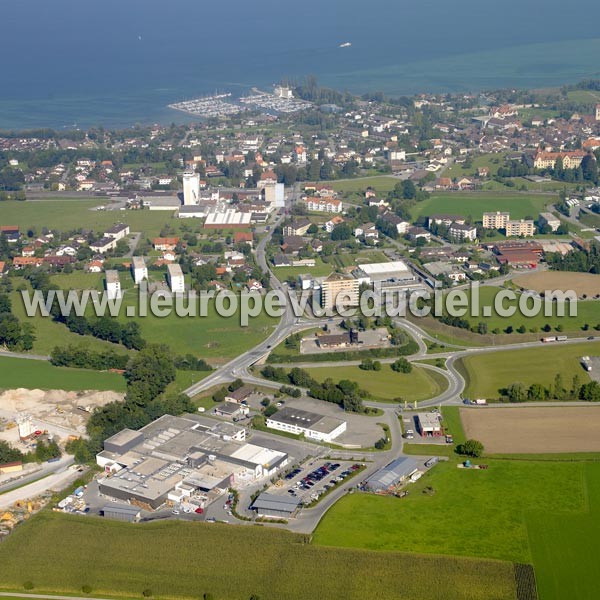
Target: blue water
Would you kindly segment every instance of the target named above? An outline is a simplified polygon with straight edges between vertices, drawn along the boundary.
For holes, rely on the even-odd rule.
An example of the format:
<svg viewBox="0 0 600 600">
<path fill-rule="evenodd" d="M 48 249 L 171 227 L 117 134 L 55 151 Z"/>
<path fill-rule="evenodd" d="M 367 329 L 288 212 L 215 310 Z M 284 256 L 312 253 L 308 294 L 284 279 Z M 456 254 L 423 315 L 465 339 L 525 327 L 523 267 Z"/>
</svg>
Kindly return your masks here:
<svg viewBox="0 0 600 600">
<path fill-rule="evenodd" d="M 267 87 L 283 78 L 315 74 L 321 83 L 356 92 L 379 90 L 396 95 L 428 91 L 472 91 L 506 86 L 543 87 L 600 75 L 600 1 L 580 0 L 570 8 L 559 0 L 505 0 L 501 3 L 482 0 L 305 0 L 294 2 L 268 0 L 213 2 L 202 0 L 35 0 L 0 0 L 0 128 L 87 126 L 97 124 L 112 126 L 186 119 L 165 106 L 169 103 L 219 89 L 243 94 L 252 86 Z M 351 48 L 338 48 L 340 42 L 352 41 Z"/>
</svg>

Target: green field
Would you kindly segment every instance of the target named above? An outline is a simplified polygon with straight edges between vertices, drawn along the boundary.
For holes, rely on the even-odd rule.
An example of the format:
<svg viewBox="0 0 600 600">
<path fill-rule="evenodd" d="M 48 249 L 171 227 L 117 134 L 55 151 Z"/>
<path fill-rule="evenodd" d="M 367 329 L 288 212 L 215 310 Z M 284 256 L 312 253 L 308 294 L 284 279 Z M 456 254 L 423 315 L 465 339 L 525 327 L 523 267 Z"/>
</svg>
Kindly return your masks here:
<svg viewBox="0 0 600 600">
<path fill-rule="evenodd" d="M 470 178 L 476 176 L 478 168 L 488 167 L 490 170 L 490 177 L 496 175 L 498 168 L 504 165 L 504 154 L 484 154 L 482 155 L 476 155 L 472 157 L 470 168 L 464 168 L 464 164 L 454 164 L 443 172 L 443 177 L 458 178 L 466 177 Z"/>
<path fill-rule="evenodd" d="M 477 304 L 473 304 L 471 290 L 464 290 L 469 300 L 469 305 L 467 313 L 463 318 L 467 319 L 471 325 L 476 327 L 480 321 L 487 324 L 489 334 L 496 328 L 503 334 L 508 326 L 514 327 L 515 343 L 518 339 L 517 328 L 524 326 L 528 334 L 532 328 L 542 337 L 551 333 L 545 334 L 541 329 L 547 324 L 554 329 L 560 324 L 565 332 L 576 332 L 581 333 L 582 327 L 586 324 L 591 328 L 600 323 L 600 302 L 591 300 L 577 302 L 577 314 L 571 317 L 569 303 L 551 303 L 547 308 L 542 299 L 539 314 L 529 317 L 522 315 L 519 306 L 520 293 L 514 301 L 503 300 L 503 310 L 515 308 L 514 316 L 499 316 L 495 304 L 495 299 L 501 288 L 494 286 L 481 286 L 479 290 L 479 316 L 473 317 L 468 315 Z M 485 307 L 491 307 L 491 316 L 483 316 Z M 564 316 L 559 316 L 559 309 L 563 309 Z M 528 301 L 528 308 L 532 307 L 532 301 Z M 548 313 L 553 316 L 544 316 L 548 307 Z"/>
<path fill-rule="evenodd" d="M 246 600 L 254 594 L 262 600 L 309 600 L 316 598 L 331 600 L 361 600 L 365 598 L 419 600 L 516 600 L 513 565 L 506 562 L 462 558 L 390 553 L 384 554 L 357 549 L 326 548 L 308 544 L 305 537 L 274 529 L 171 521 L 134 525 L 94 518 L 68 516 L 45 511 L 19 527 L 0 547 L 1 585 L 8 590 L 22 590 L 24 582 L 34 583 L 34 592 L 81 594 L 82 586 L 89 586 L 95 596 L 141 597 L 142 590 L 150 590 L 154 598 L 201 598 L 206 593 L 219 600 Z M 226 558 L 233 549 L 244 550 L 243 560 L 236 560 L 235 569 Z M 435 585 L 431 585 L 431 575 L 435 573 Z"/>
<path fill-rule="evenodd" d="M 380 176 L 366 177 L 329 182 L 322 182 L 331 184 L 333 189 L 339 193 L 351 193 L 364 192 L 367 187 L 373 187 L 380 197 L 384 192 L 388 192 L 394 189 L 399 180 L 395 177 L 382 175 L 384 176 Z"/>
<path fill-rule="evenodd" d="M 56 389 L 68 391 L 93 390 L 103 391 L 108 390 L 124 392 L 126 387 L 124 378 L 120 374 L 81 369 L 76 369 L 52 366 L 50 362 L 9 357 L 0 357 L 0 389 L 28 388 L 33 389 Z"/>
<path fill-rule="evenodd" d="M 496 558 L 534 564 L 541 600 L 587 600 L 596 597 L 597 575 L 594 565 L 600 548 L 598 509 L 600 482 L 600 463 L 486 460 L 490 468 L 486 471 L 458 470 L 454 460 L 439 465 L 410 488 L 410 495 L 403 499 L 362 494 L 347 495 L 327 513 L 314 534 L 315 543 L 328 546 L 355 547 L 384 551 L 402 551 Z M 427 485 L 434 489 L 433 495 L 420 493 Z"/>
<path fill-rule="evenodd" d="M 381 371 L 377 372 L 361 370 L 358 366 L 336 367 L 321 367 L 306 369 L 319 382 L 331 377 L 336 382 L 343 379 L 347 379 L 357 382 L 361 388 L 369 392 L 373 399 L 391 402 L 398 398 L 410 402 L 419 401 L 432 398 L 440 394 L 447 386 L 446 380 L 439 374 L 425 368 L 414 368 L 410 374 L 398 373 L 394 372 L 388 364 L 384 364 Z"/>
<path fill-rule="evenodd" d="M 119 320 L 125 323 L 128 318 L 126 314 L 127 307 L 135 307 L 136 313 L 135 320 L 139 323 L 143 337 L 149 342 L 168 344 L 175 354 L 191 353 L 199 357 L 212 359 L 215 363 L 231 358 L 254 346 L 270 334 L 277 321 L 263 313 L 255 318 L 251 318 L 247 327 L 241 327 L 239 312 L 228 318 L 219 316 L 213 303 L 209 304 L 209 309 L 206 317 L 178 317 L 174 311 L 169 316 L 163 317 L 154 316 L 148 307 L 148 316 L 140 318 L 137 292 L 131 288 L 124 295 Z M 93 350 L 99 350 L 111 348 L 124 353 L 128 352 L 123 346 L 111 344 L 89 336 L 81 336 L 71 332 L 62 324 L 53 322 L 51 318 L 38 315 L 29 318 L 26 314 L 20 292 L 13 291 L 11 295 L 14 314 L 22 321 L 32 323 L 35 328 L 36 339 L 33 349 L 34 353 L 49 354 L 56 345 L 62 346 L 70 344 L 84 345 Z M 73 289 L 83 281 L 81 272 L 59 276 L 61 284 Z"/>
<path fill-rule="evenodd" d="M 600 344 L 594 343 L 544 345 L 540 343 L 540 347 L 508 351 L 486 353 L 464 358 L 456 363 L 466 376 L 467 385 L 464 393 L 467 398 L 498 398 L 500 388 L 504 388 L 515 382 L 521 382 L 528 386 L 534 383 L 551 384 L 557 373 L 561 374 L 566 387 L 570 386 L 573 376 L 577 374 L 583 384 L 591 380 L 580 364 L 580 357 L 587 355 L 600 355 Z"/>
<path fill-rule="evenodd" d="M 520 219 L 529 216 L 536 218 L 551 198 L 544 196 L 537 196 L 530 194 L 488 193 L 435 193 L 425 200 L 416 204 L 412 210 L 413 219 L 423 216 L 427 216 L 438 213 L 453 214 L 472 217 L 474 221 L 481 221 L 483 212 L 502 211 L 509 211 L 512 219 Z"/>
</svg>

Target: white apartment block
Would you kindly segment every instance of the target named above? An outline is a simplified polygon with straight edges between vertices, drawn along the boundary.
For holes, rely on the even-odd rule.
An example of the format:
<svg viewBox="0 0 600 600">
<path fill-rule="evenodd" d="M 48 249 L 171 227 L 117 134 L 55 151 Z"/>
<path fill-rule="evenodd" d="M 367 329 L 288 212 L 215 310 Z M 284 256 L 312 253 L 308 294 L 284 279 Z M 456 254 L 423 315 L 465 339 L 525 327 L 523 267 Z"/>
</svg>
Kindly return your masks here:
<svg viewBox="0 0 600 600">
<path fill-rule="evenodd" d="M 175 263 L 167 265 L 168 272 L 167 275 L 168 283 L 172 293 L 181 293 L 185 292 L 184 276 L 180 265 Z"/>
<path fill-rule="evenodd" d="M 326 310 L 335 310 L 337 298 L 341 295 L 340 302 L 347 306 L 358 306 L 359 302 L 359 281 L 351 276 L 338 273 L 333 273 L 322 282 L 321 287 L 321 293 L 322 307 Z"/>
<path fill-rule="evenodd" d="M 148 280 L 148 270 L 145 261 L 144 257 L 133 257 L 131 266 L 132 276 L 135 284 L 138 285 L 144 280 Z"/>
<path fill-rule="evenodd" d="M 540 214 L 538 220 L 539 227 L 541 228 L 548 225 L 554 233 L 559 227 L 560 227 L 561 223 L 560 219 L 552 214 L 553 213 L 545 212 Z"/>
<path fill-rule="evenodd" d="M 120 280 L 118 271 L 114 270 L 107 270 L 105 273 L 105 279 L 107 295 L 109 299 L 118 299 L 121 295 L 121 291 Z"/>
<path fill-rule="evenodd" d="M 342 213 L 343 207 L 341 200 L 330 198 L 323 198 L 311 197 L 306 199 L 307 210 L 313 212 Z"/>
<path fill-rule="evenodd" d="M 501 212 L 487 212 L 483 213 L 483 227 L 486 229 L 506 229 L 507 222 L 510 220 L 510 213 L 506 212 Z"/>
</svg>

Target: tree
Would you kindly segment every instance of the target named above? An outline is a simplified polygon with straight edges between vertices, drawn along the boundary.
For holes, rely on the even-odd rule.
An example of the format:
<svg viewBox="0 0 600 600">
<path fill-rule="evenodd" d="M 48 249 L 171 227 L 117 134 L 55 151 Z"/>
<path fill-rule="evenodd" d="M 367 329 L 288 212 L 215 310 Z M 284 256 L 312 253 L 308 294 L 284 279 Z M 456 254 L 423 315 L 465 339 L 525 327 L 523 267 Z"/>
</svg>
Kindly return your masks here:
<svg viewBox="0 0 600 600">
<path fill-rule="evenodd" d="M 484 447 L 482 443 L 474 439 L 470 439 L 465 442 L 457 446 L 457 451 L 459 454 L 474 457 L 476 458 L 481 457 L 484 451 Z"/>
<path fill-rule="evenodd" d="M 402 357 L 398 359 L 393 363 L 391 365 L 391 369 L 396 372 L 403 373 L 411 373 L 413 368 L 411 363 L 407 359 Z"/>
<path fill-rule="evenodd" d="M 519 382 L 515 382 L 510 385 L 507 389 L 507 396 L 510 402 L 518 403 L 523 402 L 527 399 L 527 389 L 523 383 Z"/>
</svg>

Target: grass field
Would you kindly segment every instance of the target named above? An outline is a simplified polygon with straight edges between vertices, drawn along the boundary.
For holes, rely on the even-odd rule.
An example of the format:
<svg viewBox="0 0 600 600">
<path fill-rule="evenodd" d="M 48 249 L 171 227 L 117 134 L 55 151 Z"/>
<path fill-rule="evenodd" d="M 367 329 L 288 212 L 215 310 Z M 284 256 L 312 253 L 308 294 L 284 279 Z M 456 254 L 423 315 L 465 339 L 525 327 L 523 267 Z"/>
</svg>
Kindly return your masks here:
<svg viewBox="0 0 600 600">
<path fill-rule="evenodd" d="M 410 495 L 404 499 L 358 494 L 345 497 L 329 511 L 313 536 L 316 544 L 390 551 L 407 551 L 491 557 L 534 564 L 541 600 L 587 600 L 596 597 L 597 579 L 594 560 L 600 550 L 600 527 L 598 518 L 600 502 L 600 463 L 486 460 L 490 468 L 486 471 L 457 470 L 455 461 L 442 463 L 410 488 Z M 428 485 L 435 491 L 432 495 L 419 493 Z"/>
<path fill-rule="evenodd" d="M 373 187 L 379 194 L 393 190 L 395 186 L 399 181 L 396 177 L 382 175 L 382 176 L 367 177 L 328 182 L 323 182 L 331 184 L 334 190 L 340 193 L 350 193 L 363 192 L 368 187 Z"/>
<path fill-rule="evenodd" d="M 123 322 L 129 319 L 126 315 L 127 307 L 135 307 L 137 316 L 131 317 L 139 323 L 143 337 L 149 342 L 168 344 L 176 354 L 191 353 L 199 357 L 210 359 L 217 363 L 233 357 L 257 344 L 270 334 L 277 320 L 268 316 L 264 313 L 255 318 L 250 319 L 247 327 L 241 327 L 239 312 L 229 318 L 218 316 L 213 303 L 209 304 L 209 309 L 206 317 L 178 317 L 175 312 L 165 317 L 154 316 L 148 307 L 148 317 L 140 317 L 137 292 L 129 289 L 124 295 L 119 320 Z M 70 332 L 64 325 L 54 322 L 49 318 L 38 315 L 29 318 L 26 314 L 20 292 L 13 291 L 11 295 L 13 311 L 17 317 L 23 321 L 32 323 L 35 328 L 36 339 L 33 349 L 34 353 L 49 354 L 54 347 L 71 344 L 84 345 L 94 350 L 111 348 L 123 353 L 128 351 L 122 346 L 108 343 L 89 336 L 83 336 Z M 61 275 L 63 284 L 68 288 L 82 282 L 80 272 L 69 275 Z"/>
<path fill-rule="evenodd" d="M 569 303 L 555 303 L 547 305 L 541 300 L 539 313 L 534 316 L 524 316 L 519 307 L 520 294 L 517 293 L 517 298 L 513 301 L 503 300 L 504 309 L 515 309 L 513 316 L 500 316 L 496 310 L 495 300 L 501 288 L 493 286 L 482 286 L 479 290 L 479 316 L 473 317 L 468 315 L 477 304 L 473 302 L 471 290 L 464 290 L 469 302 L 469 309 L 464 318 L 468 320 L 471 326 L 477 326 L 479 322 L 487 323 L 489 333 L 498 328 L 504 334 L 507 327 L 512 326 L 514 331 L 513 336 L 517 339 L 519 334 L 515 331 L 523 325 L 528 333 L 533 329 L 536 333 L 541 332 L 543 327 L 547 324 L 554 328 L 561 325 L 565 332 L 576 332 L 581 333 L 582 327 L 586 324 L 591 328 L 600 323 L 600 301 L 581 301 L 577 303 L 577 314 L 571 317 Z M 490 316 L 483 316 L 487 307 L 491 309 Z M 565 316 L 559 316 L 559 309 L 563 310 Z M 528 309 L 532 307 L 532 301 L 528 301 Z M 563 289 L 550 286 L 545 289 Z M 547 309 L 552 316 L 546 316 Z M 543 337 L 544 333 L 540 333 L 540 337 Z"/>
<path fill-rule="evenodd" d="M 496 193 L 435 193 L 425 200 L 416 204 L 412 210 L 412 215 L 415 219 L 419 217 L 438 213 L 453 214 L 472 217 L 474 221 L 481 221 L 483 212 L 500 211 L 509 211 L 512 219 L 520 219 L 529 216 L 537 218 L 538 214 L 551 199 L 549 197 L 524 194 Z"/>
<path fill-rule="evenodd" d="M 361 370 L 358 366 L 336 367 L 322 367 L 306 369 L 317 381 L 323 381 L 328 378 L 332 378 L 336 382 L 343 379 L 347 379 L 357 382 L 361 388 L 365 390 L 375 399 L 390 402 L 400 398 L 409 402 L 420 401 L 434 397 L 441 393 L 447 386 L 446 380 L 440 375 L 424 368 L 414 368 L 410 374 L 397 373 L 391 370 L 390 365 L 384 364 L 381 371 L 377 372 Z"/>
<path fill-rule="evenodd" d="M 600 355 L 600 344 L 590 342 L 578 344 L 560 345 L 543 345 L 541 342 L 539 347 L 508 351 L 486 353 L 457 360 L 457 365 L 466 376 L 467 383 L 464 395 L 471 398 L 488 398 L 493 399 L 499 397 L 499 389 L 504 388 L 515 382 L 521 382 L 528 386 L 534 383 L 540 383 L 547 386 L 553 382 L 557 373 L 561 373 L 565 386 L 570 386 L 573 376 L 577 373 L 582 383 L 589 381 L 589 376 L 580 365 L 580 357 L 587 355 Z"/>
<path fill-rule="evenodd" d="M 142 590 L 151 590 L 152 596 L 158 598 L 200 598 L 207 593 L 220 600 L 247 600 L 253 593 L 262 600 L 307 600 L 320 597 L 329 600 L 398 599 L 398 589 L 406 600 L 516 600 L 513 564 L 497 561 L 391 553 L 383 554 L 357 549 L 338 549 L 308 545 L 304 537 L 273 529 L 171 521 L 136 525 L 98 519 L 62 515 L 45 511 L 21 526 L 0 546 L 1 584 L 7 590 L 22 590 L 24 582 L 32 581 L 36 593 L 45 592 L 81 594 L 82 586 L 90 586 L 94 595 L 104 596 L 141 597 Z M 225 557 L 237 548 L 244 552 L 243 560 L 236 560 L 235 569 Z M 435 585 L 431 585 L 431 574 L 435 573 Z"/>
<path fill-rule="evenodd" d="M 131 231 L 142 232 L 148 237 L 157 236 L 163 226 L 169 224 L 178 231 L 181 225 L 181 220 L 174 218 L 173 213 L 165 211 L 97 211 L 92 209 L 100 205 L 106 204 L 106 200 L 100 198 L 91 200 L 84 199 L 33 201 L 20 202 L 16 201 L 3 202 L 0 206 L 0 222 L 8 224 L 17 225 L 23 230 L 30 228 L 36 228 L 39 234 L 43 227 L 63 231 L 84 228 L 100 231 L 119 222 L 130 224 Z"/>
<path fill-rule="evenodd" d="M 473 177 L 479 168 L 488 167 L 490 170 L 490 176 L 496 175 L 498 168 L 504 165 L 504 154 L 490 154 L 476 155 L 472 157 L 471 166 L 465 169 L 463 164 L 454 164 L 444 172 L 444 176 L 452 178 Z"/>
<path fill-rule="evenodd" d="M 80 369 L 54 367 L 49 362 L 8 357 L 0 357 L 0 389 L 28 388 L 33 389 L 55 389 L 68 391 L 95 390 L 103 391 L 108 390 L 125 391 L 125 380 L 120 374 Z"/>
</svg>

